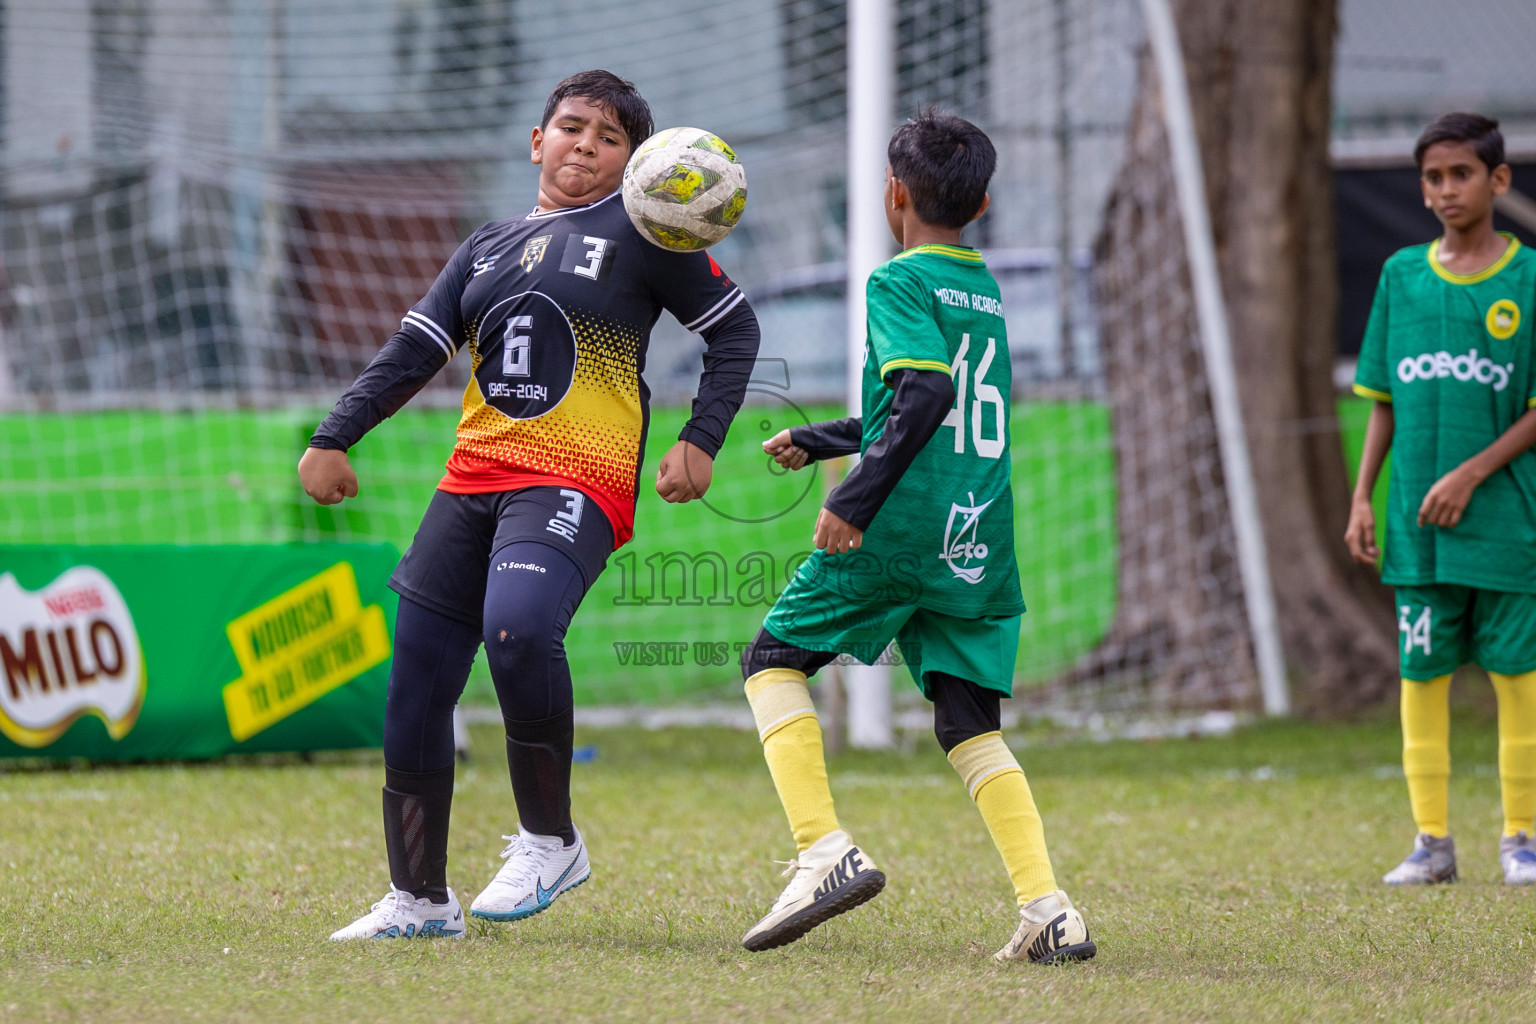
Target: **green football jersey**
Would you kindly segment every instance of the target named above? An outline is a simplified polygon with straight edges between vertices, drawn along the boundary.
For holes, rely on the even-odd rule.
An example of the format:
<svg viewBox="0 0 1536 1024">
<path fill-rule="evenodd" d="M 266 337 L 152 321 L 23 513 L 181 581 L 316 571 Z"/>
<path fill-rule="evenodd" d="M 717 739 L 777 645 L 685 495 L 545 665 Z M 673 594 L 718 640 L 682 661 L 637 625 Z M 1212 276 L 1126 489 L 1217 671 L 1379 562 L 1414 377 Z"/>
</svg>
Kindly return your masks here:
<svg viewBox="0 0 1536 1024">
<path fill-rule="evenodd" d="M 867 326 L 862 395 L 862 451 L 882 435 L 894 394 L 887 376 L 901 367 L 950 373 L 958 396 L 953 409 L 904 474 L 865 533 L 862 550 L 880 559 L 889 585 L 910 588 L 918 605 L 957 616 L 1012 615 L 1024 610 L 1013 546 L 1013 504 L 1010 484 L 1009 427 L 1011 363 L 999 289 L 978 251 L 957 246 L 923 245 L 905 251 L 873 272 L 867 284 Z"/>
<path fill-rule="evenodd" d="M 1394 420 L 1383 582 L 1405 585 L 1442 583 L 1513 592 L 1536 593 L 1536 451 L 1523 453 L 1476 488 L 1461 521 L 1453 529 L 1416 525 L 1424 495 L 1439 478 L 1490 445 L 1536 402 L 1536 365 L 1533 361 L 1533 308 L 1536 304 L 1536 256 L 1510 236 L 1504 256 L 1480 273 L 1463 275 L 1447 271 L 1437 259 L 1438 242 L 1399 250 L 1383 268 L 1361 350 L 1354 389 L 1357 394 L 1393 404 Z"/>
</svg>

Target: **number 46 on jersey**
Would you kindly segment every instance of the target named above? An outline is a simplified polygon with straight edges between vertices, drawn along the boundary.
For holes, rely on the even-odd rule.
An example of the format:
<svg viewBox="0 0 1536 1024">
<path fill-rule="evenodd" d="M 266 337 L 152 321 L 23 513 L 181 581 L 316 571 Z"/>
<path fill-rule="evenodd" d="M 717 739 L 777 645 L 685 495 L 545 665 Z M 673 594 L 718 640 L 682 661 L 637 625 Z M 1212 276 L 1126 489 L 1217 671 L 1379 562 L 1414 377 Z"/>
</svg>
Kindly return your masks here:
<svg viewBox="0 0 1536 1024">
<path fill-rule="evenodd" d="M 980 457 L 998 459 L 1004 450 L 1006 403 L 998 387 L 984 381 L 996 353 L 996 339 L 990 337 L 972 378 L 968 359 L 972 338 L 968 332 L 962 335 L 961 342 L 951 367 L 956 393 L 956 402 L 941 424 L 941 428 L 954 428 L 954 453 L 963 454 L 966 450 L 966 429 L 968 420 L 972 445 Z M 984 435 L 984 406 L 991 406 L 991 438 Z M 968 385 L 972 393 L 969 418 L 965 415 Z"/>
</svg>

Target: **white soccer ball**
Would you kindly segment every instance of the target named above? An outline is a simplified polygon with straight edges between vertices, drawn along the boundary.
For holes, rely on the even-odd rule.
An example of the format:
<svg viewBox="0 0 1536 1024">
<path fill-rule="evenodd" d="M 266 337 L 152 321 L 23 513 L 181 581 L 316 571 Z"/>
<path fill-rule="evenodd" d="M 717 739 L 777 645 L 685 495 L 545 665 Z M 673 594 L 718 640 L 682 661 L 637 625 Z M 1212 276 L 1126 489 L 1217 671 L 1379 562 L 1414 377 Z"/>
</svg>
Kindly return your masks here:
<svg viewBox="0 0 1536 1024">
<path fill-rule="evenodd" d="M 623 174 L 622 199 L 629 218 L 641 235 L 662 248 L 678 251 L 696 251 L 723 240 L 740 220 L 747 196 L 745 173 L 732 148 L 717 136 L 698 128 L 678 127 L 657 132 L 640 145 L 630 159 Z"/>
</svg>

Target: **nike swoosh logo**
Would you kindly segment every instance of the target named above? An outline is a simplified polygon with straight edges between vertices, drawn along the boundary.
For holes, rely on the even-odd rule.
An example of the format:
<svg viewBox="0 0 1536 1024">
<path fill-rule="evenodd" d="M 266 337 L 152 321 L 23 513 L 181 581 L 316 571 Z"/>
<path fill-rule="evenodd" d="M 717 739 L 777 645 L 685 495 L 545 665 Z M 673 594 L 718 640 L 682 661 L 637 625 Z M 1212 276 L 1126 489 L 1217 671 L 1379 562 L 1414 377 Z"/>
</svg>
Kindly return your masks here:
<svg viewBox="0 0 1536 1024">
<path fill-rule="evenodd" d="M 540 905 L 547 904 L 574 867 L 576 862 L 574 858 L 562 874 L 557 878 L 552 886 L 547 889 L 543 887 L 540 880 L 536 879 L 536 902 Z"/>
</svg>

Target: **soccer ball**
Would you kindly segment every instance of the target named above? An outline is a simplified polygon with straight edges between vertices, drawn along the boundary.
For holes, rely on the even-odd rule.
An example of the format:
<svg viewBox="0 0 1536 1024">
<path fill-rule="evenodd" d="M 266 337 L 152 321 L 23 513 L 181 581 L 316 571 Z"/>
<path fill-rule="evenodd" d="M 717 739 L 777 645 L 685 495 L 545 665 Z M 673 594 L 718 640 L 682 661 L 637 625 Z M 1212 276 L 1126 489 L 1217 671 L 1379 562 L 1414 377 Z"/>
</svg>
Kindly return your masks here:
<svg viewBox="0 0 1536 1024">
<path fill-rule="evenodd" d="M 745 172 L 731 147 L 712 133 L 697 128 L 680 127 L 663 130 L 649 137 L 632 155 L 623 173 L 622 194 L 625 210 L 637 230 L 650 241 L 663 248 L 676 251 L 696 251 L 723 240 L 740 220 L 747 196 Z"/>
</svg>

